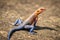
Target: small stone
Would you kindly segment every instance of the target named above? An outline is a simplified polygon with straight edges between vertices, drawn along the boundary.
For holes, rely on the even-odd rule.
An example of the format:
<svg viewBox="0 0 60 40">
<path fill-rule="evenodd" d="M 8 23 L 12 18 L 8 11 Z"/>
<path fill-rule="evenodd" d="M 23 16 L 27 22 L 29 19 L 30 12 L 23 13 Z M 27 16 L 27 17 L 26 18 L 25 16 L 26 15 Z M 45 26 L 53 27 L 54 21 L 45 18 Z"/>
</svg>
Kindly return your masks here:
<svg viewBox="0 0 60 40">
<path fill-rule="evenodd" d="M 30 37 L 32 36 L 27 36 Z"/>
</svg>

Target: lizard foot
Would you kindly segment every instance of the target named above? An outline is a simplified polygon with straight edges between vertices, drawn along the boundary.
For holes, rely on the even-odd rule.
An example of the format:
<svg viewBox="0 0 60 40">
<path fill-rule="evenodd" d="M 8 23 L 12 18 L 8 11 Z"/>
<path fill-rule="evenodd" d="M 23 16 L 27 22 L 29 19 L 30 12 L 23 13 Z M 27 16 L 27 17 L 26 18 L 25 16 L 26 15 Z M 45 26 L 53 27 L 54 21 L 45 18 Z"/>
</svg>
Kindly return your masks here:
<svg viewBox="0 0 60 40">
<path fill-rule="evenodd" d="M 37 32 L 29 32 L 31 35 L 35 35 Z"/>
</svg>

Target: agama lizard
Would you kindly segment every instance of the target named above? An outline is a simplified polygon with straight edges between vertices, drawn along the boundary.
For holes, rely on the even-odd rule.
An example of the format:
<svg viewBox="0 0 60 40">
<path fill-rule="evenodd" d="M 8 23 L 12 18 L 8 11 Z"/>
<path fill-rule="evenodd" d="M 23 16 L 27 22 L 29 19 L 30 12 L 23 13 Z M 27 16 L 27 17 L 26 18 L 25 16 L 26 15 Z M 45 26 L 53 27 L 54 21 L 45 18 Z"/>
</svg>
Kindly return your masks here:
<svg viewBox="0 0 60 40">
<path fill-rule="evenodd" d="M 27 29 L 31 29 L 30 30 L 29 32 L 33 34 L 35 32 L 33 32 L 36 25 L 37 19 L 38 19 L 38 15 L 42 13 L 45 9 L 46 8 L 41 8 L 37 9 L 30 17 L 28 17 L 23 23 L 22 20 L 18 19 L 18 21 L 17 19 L 14 25 L 20 24 L 18 25 L 19 26 L 11 30 L 10 31 L 8 34 L 8 40 L 10 40 L 11 36 L 15 31 L 25 29 L 23 28 Z"/>
</svg>

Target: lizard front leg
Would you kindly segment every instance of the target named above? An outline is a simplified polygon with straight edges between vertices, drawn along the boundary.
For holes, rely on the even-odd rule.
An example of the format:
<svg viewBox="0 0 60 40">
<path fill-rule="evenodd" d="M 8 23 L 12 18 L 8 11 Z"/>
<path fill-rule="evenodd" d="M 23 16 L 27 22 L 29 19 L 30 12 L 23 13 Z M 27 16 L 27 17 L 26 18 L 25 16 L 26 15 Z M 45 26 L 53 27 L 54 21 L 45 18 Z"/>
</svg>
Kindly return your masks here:
<svg viewBox="0 0 60 40">
<path fill-rule="evenodd" d="M 33 23 L 33 26 L 31 27 L 30 32 L 31 34 L 35 34 L 35 32 L 33 31 L 36 27 L 36 22 L 37 24 L 38 17 L 36 18 L 35 19 Z"/>
<path fill-rule="evenodd" d="M 32 34 L 35 34 L 34 30 L 36 27 L 36 25 L 38 18 L 37 16 L 30 27 L 29 25 L 30 29 L 30 31 L 28 31 Z"/>
<path fill-rule="evenodd" d="M 25 25 L 24 28 L 29 29 L 31 30 L 29 30 L 30 34 L 35 34 L 34 29 L 36 28 L 36 24 L 38 19 L 38 17 L 36 17 L 32 25 Z"/>
<path fill-rule="evenodd" d="M 34 21 L 33 24 L 34 27 L 36 27 L 36 24 L 38 20 L 38 16 L 37 16 Z"/>
</svg>

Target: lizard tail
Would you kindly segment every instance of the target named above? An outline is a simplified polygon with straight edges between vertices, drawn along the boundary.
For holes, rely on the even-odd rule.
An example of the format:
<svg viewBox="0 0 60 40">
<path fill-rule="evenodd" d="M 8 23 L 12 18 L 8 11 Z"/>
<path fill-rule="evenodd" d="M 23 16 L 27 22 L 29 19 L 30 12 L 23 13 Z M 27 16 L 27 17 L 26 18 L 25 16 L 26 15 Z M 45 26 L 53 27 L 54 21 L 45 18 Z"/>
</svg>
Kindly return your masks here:
<svg viewBox="0 0 60 40">
<path fill-rule="evenodd" d="M 18 27 L 16 28 L 15 28 L 11 30 L 10 31 L 8 34 L 8 40 L 10 40 L 11 37 L 14 32 L 22 29 L 24 27 Z"/>
</svg>

